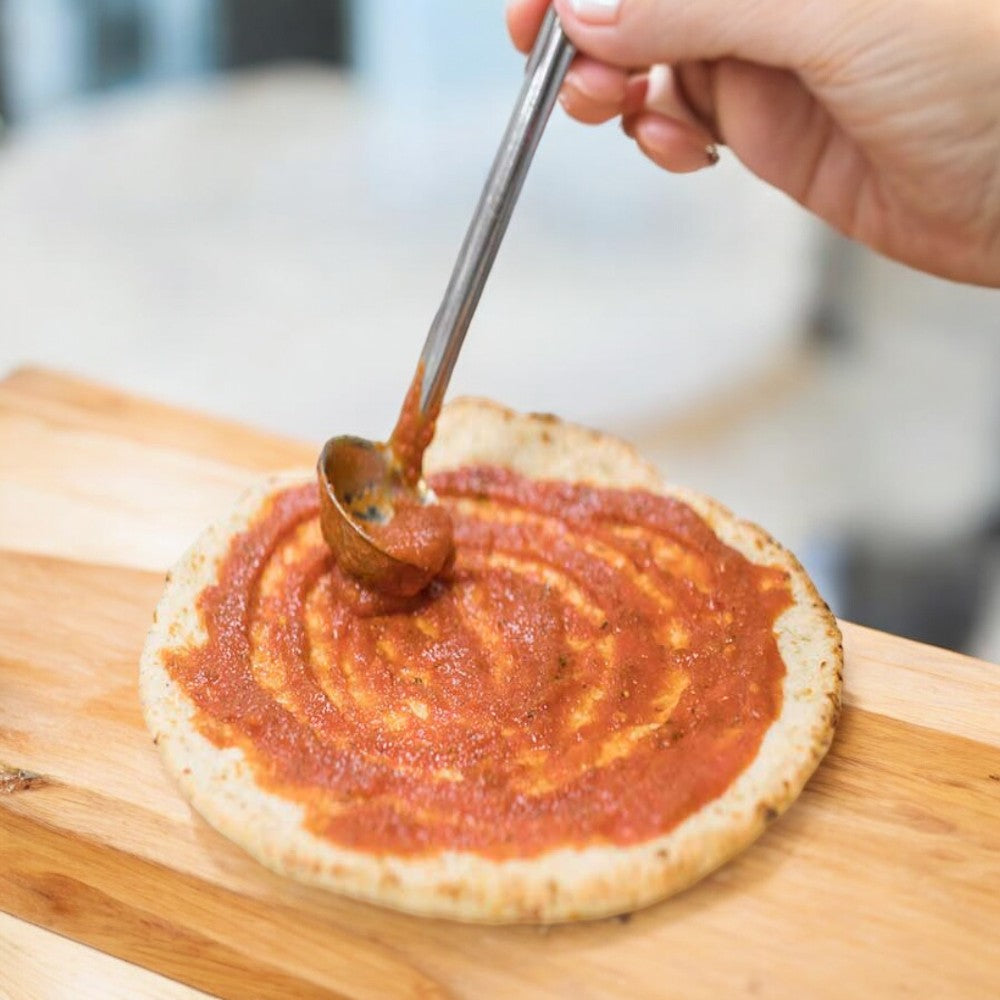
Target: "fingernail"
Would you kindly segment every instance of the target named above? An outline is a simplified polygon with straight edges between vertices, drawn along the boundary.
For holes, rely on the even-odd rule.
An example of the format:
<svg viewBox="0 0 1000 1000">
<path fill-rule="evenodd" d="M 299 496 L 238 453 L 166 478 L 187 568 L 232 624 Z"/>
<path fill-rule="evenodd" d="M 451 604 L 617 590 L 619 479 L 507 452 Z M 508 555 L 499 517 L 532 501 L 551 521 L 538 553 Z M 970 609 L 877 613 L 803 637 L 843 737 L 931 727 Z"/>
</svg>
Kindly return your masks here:
<svg viewBox="0 0 1000 1000">
<path fill-rule="evenodd" d="M 623 106 L 626 114 L 635 114 L 643 109 L 647 98 L 649 81 L 647 74 L 632 74 L 627 81 Z"/>
<path fill-rule="evenodd" d="M 566 75 L 563 82 L 563 87 L 569 89 L 573 90 L 582 95 L 586 96 L 586 90 L 580 84 L 580 76 L 576 71 L 570 70 Z"/>
<path fill-rule="evenodd" d="M 574 12 L 581 20 L 597 24 L 609 24 L 614 22 L 617 18 L 621 0 L 570 0 Z"/>
<path fill-rule="evenodd" d="M 645 103 L 647 109 L 696 127 L 703 126 L 680 92 L 679 83 L 672 68 L 664 64 L 658 64 L 651 67 L 648 73 L 648 86 Z"/>
<path fill-rule="evenodd" d="M 712 142 L 705 147 L 705 153 L 707 160 L 709 166 L 713 166 L 719 162 L 720 156 L 717 146 Z"/>
</svg>

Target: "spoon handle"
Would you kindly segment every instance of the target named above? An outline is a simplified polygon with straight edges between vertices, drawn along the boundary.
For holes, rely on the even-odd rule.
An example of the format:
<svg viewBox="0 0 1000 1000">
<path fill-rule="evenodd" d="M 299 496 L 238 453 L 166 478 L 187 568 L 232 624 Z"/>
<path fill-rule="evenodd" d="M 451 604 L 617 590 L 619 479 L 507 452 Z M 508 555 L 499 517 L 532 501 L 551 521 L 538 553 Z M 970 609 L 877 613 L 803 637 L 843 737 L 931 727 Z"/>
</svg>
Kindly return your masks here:
<svg viewBox="0 0 1000 1000">
<path fill-rule="evenodd" d="M 524 83 L 461 248 L 442 302 L 431 326 L 421 356 L 423 376 L 419 408 L 420 415 L 436 414 L 450 379 L 459 352 L 511 216 L 529 167 L 575 50 L 563 32 L 554 9 L 550 7 L 528 61 Z"/>
</svg>

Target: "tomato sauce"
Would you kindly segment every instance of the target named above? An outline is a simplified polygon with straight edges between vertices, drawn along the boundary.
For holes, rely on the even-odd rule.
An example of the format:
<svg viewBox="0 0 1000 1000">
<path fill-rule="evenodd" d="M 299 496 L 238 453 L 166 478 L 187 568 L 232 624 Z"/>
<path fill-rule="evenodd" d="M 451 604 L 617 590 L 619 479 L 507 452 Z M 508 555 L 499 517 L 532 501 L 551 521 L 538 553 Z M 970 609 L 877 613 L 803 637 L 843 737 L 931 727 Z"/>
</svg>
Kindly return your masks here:
<svg viewBox="0 0 1000 1000">
<path fill-rule="evenodd" d="M 415 598 L 391 598 L 365 590 L 339 571 L 320 534 L 316 486 L 304 485 L 277 493 L 232 544 L 220 567 L 218 583 L 202 593 L 197 606 L 208 640 L 164 653 L 166 668 L 196 706 L 196 725 L 213 743 L 242 748 L 261 785 L 304 806 L 309 829 L 341 846 L 413 856 L 455 848 L 495 859 L 533 856 L 555 848 L 634 844 L 663 834 L 725 790 L 750 763 L 781 706 L 784 668 L 774 637 L 774 622 L 792 601 L 786 572 L 755 565 L 721 542 L 690 506 L 652 493 L 529 480 L 501 468 L 483 467 L 438 474 L 431 483 L 453 523 L 456 553 L 452 567 Z"/>
<path fill-rule="evenodd" d="M 422 361 L 418 364 L 415 375 L 409 387 L 396 425 L 390 439 L 390 446 L 398 464 L 403 482 L 412 487 L 421 478 L 423 455 L 433 437 L 440 406 L 424 415 L 420 413 L 420 403 L 425 367 Z"/>
<path fill-rule="evenodd" d="M 364 523 L 364 530 L 380 549 L 398 560 L 425 570 L 431 574 L 437 574 L 446 566 L 454 551 L 452 520 L 446 508 L 437 504 L 423 504 L 401 501 L 398 497 L 393 504 L 392 518 L 382 523 L 372 521 Z"/>
</svg>

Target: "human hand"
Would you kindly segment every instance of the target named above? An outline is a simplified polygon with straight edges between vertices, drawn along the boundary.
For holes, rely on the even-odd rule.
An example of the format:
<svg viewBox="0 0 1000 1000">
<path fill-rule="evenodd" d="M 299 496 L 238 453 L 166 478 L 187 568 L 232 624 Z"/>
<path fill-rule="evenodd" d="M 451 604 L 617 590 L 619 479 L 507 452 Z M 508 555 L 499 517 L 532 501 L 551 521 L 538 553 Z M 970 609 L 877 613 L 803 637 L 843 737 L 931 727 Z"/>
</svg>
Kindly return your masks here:
<svg viewBox="0 0 1000 1000">
<path fill-rule="evenodd" d="M 848 236 L 913 267 L 957 280 L 1000 287 L 1000 6 L 993 0 L 843 0 L 832 3 L 788 0 L 554 0 L 563 26 L 579 50 L 560 97 L 570 115 L 593 125 L 617 117 L 645 155 L 669 171 L 691 171 L 715 162 L 714 142 L 725 143 L 748 168 Z M 549 0 L 507 0 L 507 24 L 517 48 L 529 50 Z"/>
</svg>

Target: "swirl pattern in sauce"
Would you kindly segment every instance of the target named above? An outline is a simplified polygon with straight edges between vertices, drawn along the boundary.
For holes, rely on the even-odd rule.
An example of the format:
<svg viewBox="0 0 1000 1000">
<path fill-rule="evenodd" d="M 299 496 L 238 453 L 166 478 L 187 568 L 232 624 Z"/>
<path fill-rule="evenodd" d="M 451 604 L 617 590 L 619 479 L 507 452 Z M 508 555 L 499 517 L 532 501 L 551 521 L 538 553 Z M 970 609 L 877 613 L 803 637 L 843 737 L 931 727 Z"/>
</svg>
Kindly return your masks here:
<svg viewBox="0 0 1000 1000">
<path fill-rule="evenodd" d="M 773 633 L 775 620 L 792 601 L 786 572 L 756 565 L 722 543 L 694 511 L 678 500 L 646 493 L 531 480 L 489 466 L 439 474 L 430 483 L 453 517 L 457 555 L 453 569 L 418 597 L 396 602 L 365 591 L 338 571 L 319 531 L 316 486 L 293 487 L 274 495 L 230 546 L 214 585 L 202 592 L 198 607 L 208 641 L 163 653 L 168 671 L 195 705 L 197 726 L 215 745 L 241 747 L 263 787 L 302 804 L 309 829 L 343 847 L 407 855 L 464 849 L 490 858 L 529 857 L 553 848 L 637 843 L 665 833 L 722 792 L 748 766 L 780 708 L 784 668 Z"/>
</svg>

